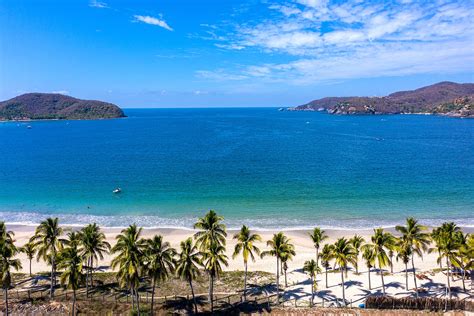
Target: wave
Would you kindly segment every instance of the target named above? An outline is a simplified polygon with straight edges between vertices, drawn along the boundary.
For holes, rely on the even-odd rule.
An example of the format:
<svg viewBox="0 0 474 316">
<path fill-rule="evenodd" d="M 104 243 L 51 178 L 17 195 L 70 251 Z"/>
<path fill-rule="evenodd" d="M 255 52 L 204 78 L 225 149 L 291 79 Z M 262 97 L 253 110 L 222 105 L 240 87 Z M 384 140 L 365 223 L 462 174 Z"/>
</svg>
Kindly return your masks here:
<svg viewBox="0 0 474 316">
<path fill-rule="evenodd" d="M 82 226 L 92 223 L 96 223 L 101 226 L 111 228 L 122 228 L 134 223 L 141 227 L 150 228 L 185 229 L 192 229 L 193 225 L 196 221 L 198 217 L 179 217 L 173 218 L 148 215 L 102 215 L 80 214 L 51 214 L 35 212 L 0 212 L 0 219 L 11 225 L 17 225 L 36 226 L 43 220 L 48 217 L 58 217 L 62 225 L 73 226 Z M 363 230 L 378 227 L 389 228 L 404 223 L 405 219 L 393 220 L 380 219 L 354 218 L 341 220 L 328 218 L 323 220 L 316 220 L 312 221 L 290 218 L 244 218 L 240 219 L 225 219 L 225 223 L 229 230 L 239 229 L 244 224 L 257 231 L 292 230 L 308 230 L 317 226 L 324 229 L 339 230 L 354 230 L 358 229 Z M 428 226 L 437 226 L 446 221 L 451 221 L 463 227 L 474 227 L 474 218 L 428 218 L 418 217 L 421 223 Z"/>
</svg>

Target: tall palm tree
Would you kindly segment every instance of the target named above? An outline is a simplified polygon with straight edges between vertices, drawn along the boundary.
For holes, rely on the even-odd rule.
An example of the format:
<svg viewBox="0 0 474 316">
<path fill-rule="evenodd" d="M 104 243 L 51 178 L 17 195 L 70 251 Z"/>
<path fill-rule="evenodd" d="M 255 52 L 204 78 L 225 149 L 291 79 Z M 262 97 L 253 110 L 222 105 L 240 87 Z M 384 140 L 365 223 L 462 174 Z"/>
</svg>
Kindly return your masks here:
<svg viewBox="0 0 474 316">
<path fill-rule="evenodd" d="M 27 242 L 24 246 L 20 248 L 20 252 L 24 253 L 25 254 L 29 261 L 29 272 L 30 278 L 32 275 L 32 261 L 36 253 L 36 250 L 33 243 L 29 242 Z"/>
<path fill-rule="evenodd" d="M 223 221 L 223 217 L 218 215 L 215 211 L 211 210 L 203 217 L 198 219 L 198 221 L 194 224 L 194 228 L 200 230 L 193 235 L 202 252 L 213 243 L 216 242 L 221 244 L 225 246 L 226 242 L 226 238 L 227 234 L 225 225 L 221 222 Z"/>
<path fill-rule="evenodd" d="M 239 232 L 235 234 L 233 238 L 237 240 L 234 250 L 233 256 L 234 260 L 241 252 L 243 257 L 244 265 L 244 288 L 243 293 L 244 301 L 246 301 L 247 281 L 247 276 L 248 262 L 249 256 L 254 263 L 255 259 L 254 253 L 260 256 L 260 249 L 254 244 L 262 240 L 260 235 L 251 233 L 250 229 L 247 226 L 243 225 Z"/>
<path fill-rule="evenodd" d="M 311 233 L 309 235 L 311 239 L 316 250 L 316 263 L 320 264 L 319 263 L 319 249 L 323 241 L 325 241 L 328 237 L 325 233 L 325 231 L 318 227 L 315 227 Z"/>
<path fill-rule="evenodd" d="M 155 235 L 154 237 L 145 241 L 145 247 L 144 251 L 145 257 L 145 269 L 152 282 L 152 293 L 150 311 L 151 315 L 154 315 L 154 300 L 156 283 L 166 280 L 173 271 L 174 271 L 175 265 L 174 257 L 176 253 L 175 249 L 171 247 L 169 243 L 163 241 L 163 237 L 160 235 Z"/>
<path fill-rule="evenodd" d="M 468 268 L 471 260 L 470 255 L 471 257 L 473 249 L 469 249 L 467 242 L 468 240 L 469 234 L 463 234 L 461 231 L 457 233 L 456 232 L 455 236 L 458 246 L 456 260 L 452 261 L 453 265 L 461 269 L 462 271 L 462 278 L 463 290 L 466 291 L 465 281 L 466 275 L 466 271 Z"/>
<path fill-rule="evenodd" d="M 181 242 L 180 247 L 181 252 L 178 254 L 178 258 L 176 264 L 176 274 L 183 280 L 188 282 L 191 290 L 193 299 L 194 311 L 196 314 L 198 313 L 196 300 L 192 282 L 196 277 L 200 275 L 199 268 L 202 264 L 201 255 L 202 255 L 197 246 L 193 244 L 192 238 L 189 238 Z"/>
<path fill-rule="evenodd" d="M 368 278 L 369 290 L 372 290 L 371 283 L 371 277 L 370 275 L 371 269 L 375 264 L 375 254 L 373 248 L 365 246 L 362 246 L 362 257 L 364 260 L 366 264 L 366 266 L 368 270 Z"/>
<path fill-rule="evenodd" d="M 292 247 L 287 236 L 280 232 L 273 235 L 272 239 L 267 241 L 267 246 L 270 247 L 270 250 L 264 251 L 261 253 L 261 257 L 272 256 L 276 258 L 276 282 L 277 300 L 278 305 L 279 303 L 279 285 L 280 265 L 281 257 L 286 255 L 284 254 L 289 251 Z"/>
<path fill-rule="evenodd" d="M 382 283 L 383 294 L 385 295 L 385 288 L 383 268 L 390 265 L 390 260 L 387 253 L 389 249 L 393 249 L 395 239 L 393 235 L 385 231 L 381 228 L 376 228 L 378 229 L 374 229 L 374 234 L 371 238 L 371 244 L 367 244 L 362 247 L 367 247 L 372 249 L 375 257 L 378 263 L 379 268 L 381 277 Z"/>
<path fill-rule="evenodd" d="M 314 297 L 317 273 L 321 273 L 321 270 L 314 259 L 313 259 L 306 261 L 304 264 L 303 271 L 307 273 L 310 277 L 311 283 L 311 300 L 310 305 L 313 306 L 314 302 Z"/>
<path fill-rule="evenodd" d="M 43 259 L 46 262 L 51 264 L 51 273 L 50 296 L 52 299 L 54 296 L 54 288 L 56 281 L 55 275 L 56 271 L 56 261 L 58 252 L 61 248 L 65 240 L 60 238 L 63 233 L 63 229 L 59 226 L 59 222 L 58 218 L 47 218 L 44 222 L 43 220 L 36 229 L 34 236 L 31 237 L 30 241 L 37 250 L 37 260 Z"/>
<path fill-rule="evenodd" d="M 395 249 L 397 253 L 396 258 L 397 260 L 401 260 L 404 263 L 405 267 L 405 279 L 406 283 L 405 286 L 405 290 L 408 290 L 408 264 L 412 255 L 412 248 L 410 242 L 402 236 L 401 238 L 396 239 Z"/>
<path fill-rule="evenodd" d="M 111 263 L 112 270 L 118 267 L 117 277 L 121 287 L 125 287 L 129 289 L 133 297 L 132 304 L 134 309 L 135 307 L 140 315 L 140 310 L 138 288 L 143 267 L 143 261 L 144 241 L 141 237 L 142 229 L 133 224 L 120 232 L 122 233 L 116 236 L 117 243 L 112 247 L 112 253 L 117 254 L 113 259 Z"/>
<path fill-rule="evenodd" d="M 425 232 L 427 229 L 425 226 L 418 224 L 418 221 L 412 217 L 406 219 L 406 226 L 396 226 L 396 230 L 401 233 L 403 237 L 409 244 L 411 248 L 411 260 L 412 264 L 413 276 L 415 287 L 416 296 L 418 297 L 418 290 L 416 276 L 416 271 L 414 263 L 414 257 L 416 253 L 421 259 L 423 252 L 427 250 L 430 243 L 430 238 L 429 234 Z"/>
<path fill-rule="evenodd" d="M 331 244 L 325 244 L 323 247 L 321 254 L 321 264 L 325 269 L 325 283 L 326 289 L 328 286 L 328 270 L 330 266 L 330 260 L 332 259 L 333 247 Z"/>
<path fill-rule="evenodd" d="M 447 272 L 447 289 L 449 294 L 449 298 L 451 298 L 450 274 L 451 270 L 451 265 L 453 262 L 457 262 L 457 252 L 460 246 L 459 243 L 459 239 L 456 235 L 462 233 L 459 227 L 455 223 L 451 222 L 446 222 L 441 225 L 439 234 L 437 242 L 438 244 L 437 246 L 440 251 L 440 255 L 438 259 L 440 262 L 443 258 L 446 260 Z"/>
<path fill-rule="evenodd" d="M 341 283 L 343 299 L 344 304 L 346 304 L 345 296 L 344 279 L 344 274 L 345 270 L 349 264 L 355 264 L 356 258 L 356 252 L 351 244 L 346 238 L 342 237 L 342 238 L 337 239 L 333 246 L 333 252 L 332 256 L 335 261 L 335 265 L 339 267 L 341 274 Z"/>
<path fill-rule="evenodd" d="M 0 222 L 0 284 L 4 292 L 5 308 L 5 315 L 9 316 L 8 295 L 8 291 L 11 285 L 11 269 L 17 270 L 21 269 L 21 263 L 19 259 L 14 259 L 14 258 L 18 252 L 18 248 L 14 244 L 14 233 L 7 230 L 4 222 Z"/>
<path fill-rule="evenodd" d="M 57 266 L 59 270 L 63 270 L 60 276 L 60 283 L 73 291 L 72 304 L 72 314 L 73 316 L 77 314 L 76 305 L 76 293 L 81 283 L 85 282 L 85 276 L 82 271 L 83 267 L 83 257 L 78 248 L 80 241 L 80 236 L 75 232 L 70 232 L 68 235 L 68 239 L 66 243 L 67 246 L 59 252 Z"/>
<path fill-rule="evenodd" d="M 213 311 L 213 297 L 214 283 L 215 279 L 219 277 L 222 272 L 222 265 L 228 266 L 228 258 L 225 252 L 225 247 L 218 242 L 214 240 L 209 246 L 206 251 L 203 252 L 202 257 L 204 266 L 209 276 L 209 301 L 211 305 L 211 314 Z"/>
<path fill-rule="evenodd" d="M 89 291 L 89 283 L 92 288 L 93 284 L 93 278 L 94 262 L 98 262 L 99 259 L 103 261 L 104 254 L 109 253 L 111 246 L 106 240 L 105 234 L 101 231 L 99 226 L 95 223 L 88 225 L 81 230 L 80 236 L 82 247 L 81 255 L 85 257 L 86 261 L 86 264 L 88 268 L 86 272 L 87 273 L 86 282 L 86 290 L 87 296 Z"/>
<path fill-rule="evenodd" d="M 288 248 L 287 251 L 282 254 L 280 260 L 281 258 L 281 264 L 284 275 L 285 284 L 285 288 L 288 287 L 287 282 L 287 278 L 288 262 L 291 261 L 296 254 L 295 250 L 294 252 L 294 247 L 292 244 L 288 244 Z"/>
<path fill-rule="evenodd" d="M 439 259 L 441 256 L 441 250 L 439 246 L 440 245 L 441 227 L 437 227 L 432 230 L 430 236 L 432 240 L 435 244 L 435 247 L 428 249 L 428 252 L 431 253 L 437 250 L 438 256 Z M 440 268 L 441 269 L 443 268 L 442 264 L 442 260 L 437 260 Z"/>
<path fill-rule="evenodd" d="M 358 274 L 358 260 L 361 246 L 365 241 L 365 239 L 361 236 L 356 234 L 355 236 L 350 239 L 350 242 L 354 249 L 356 254 L 356 265 L 355 263 L 356 274 Z"/>
</svg>

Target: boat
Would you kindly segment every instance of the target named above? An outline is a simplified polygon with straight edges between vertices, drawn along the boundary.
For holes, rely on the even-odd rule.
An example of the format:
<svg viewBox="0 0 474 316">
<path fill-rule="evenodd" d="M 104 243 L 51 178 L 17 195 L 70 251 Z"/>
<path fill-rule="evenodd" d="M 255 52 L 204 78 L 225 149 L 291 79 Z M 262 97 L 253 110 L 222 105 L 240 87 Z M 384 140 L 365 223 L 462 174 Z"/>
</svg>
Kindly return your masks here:
<svg viewBox="0 0 474 316">
<path fill-rule="evenodd" d="M 120 192 L 122 191 L 121 188 L 117 188 L 112 191 L 114 194 L 122 193 Z"/>
<path fill-rule="evenodd" d="M 28 124 L 27 129 L 31 129 L 32 127 L 33 126 L 29 125 Z"/>
</svg>

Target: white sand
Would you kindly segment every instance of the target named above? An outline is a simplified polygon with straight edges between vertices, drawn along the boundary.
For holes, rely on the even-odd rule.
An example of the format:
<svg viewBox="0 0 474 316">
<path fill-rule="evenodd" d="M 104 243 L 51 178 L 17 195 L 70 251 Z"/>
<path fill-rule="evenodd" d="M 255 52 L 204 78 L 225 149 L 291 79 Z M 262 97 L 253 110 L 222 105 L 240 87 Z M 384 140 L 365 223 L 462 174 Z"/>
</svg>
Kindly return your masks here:
<svg viewBox="0 0 474 316">
<path fill-rule="evenodd" d="M 311 259 L 315 259 L 315 250 L 308 235 L 308 231 L 296 230 L 285 232 L 295 246 L 296 254 L 293 261 L 289 262 L 288 279 L 288 285 L 285 296 L 293 298 L 309 298 L 311 286 L 308 277 L 301 271 L 305 261 Z M 436 261 L 436 254 L 426 254 L 421 258 L 415 257 L 415 265 L 418 273 L 424 273 L 430 278 L 426 280 L 417 280 L 418 286 L 426 289 L 430 295 L 443 296 L 445 292 L 446 275 L 442 273 L 430 274 L 431 270 L 439 267 Z M 359 301 L 369 293 L 367 269 L 361 257 L 359 263 L 359 276 L 351 270 L 345 280 L 346 294 L 346 300 Z M 342 298 L 341 279 L 340 273 L 328 273 L 328 288 L 325 287 L 325 273 L 317 276 L 318 284 L 318 296 L 315 300 L 320 303 L 323 296 L 327 300 L 334 300 L 335 297 Z M 404 264 L 397 262 L 394 258 L 394 274 L 385 276 L 386 293 L 399 297 L 413 294 L 413 291 L 405 291 L 405 279 Z M 193 230 L 177 229 L 143 229 L 143 237 L 150 237 L 156 234 L 160 234 L 174 247 L 179 249 L 179 243 L 186 238 L 193 235 Z M 330 237 L 324 243 L 332 243 L 338 238 L 344 236 L 349 239 L 355 234 L 362 235 L 368 242 L 373 230 L 360 230 L 356 231 L 344 230 L 327 230 L 326 234 Z M 232 255 L 235 243 L 232 237 L 236 231 L 229 231 L 227 241 L 227 254 L 229 258 L 229 265 L 225 270 L 243 270 L 243 262 L 240 256 L 233 260 Z M 8 229 L 15 231 L 15 238 L 19 246 L 27 242 L 34 232 L 35 226 L 8 225 Z M 276 267 L 276 260 L 270 256 L 249 264 L 249 271 L 265 271 L 275 273 Z M 458 290 L 453 292 L 453 297 L 464 297 L 469 296 L 462 291 L 462 283 L 460 278 L 456 277 L 451 283 L 452 288 Z M 382 292 L 380 275 L 372 271 L 371 275 L 372 287 L 372 293 Z M 107 239 L 113 245 L 115 241 L 115 237 L 122 229 L 114 228 L 104 228 Z M 32 272 L 49 271 L 49 267 L 44 262 L 33 260 Z M 266 249 L 266 241 L 270 239 L 274 232 L 257 232 L 262 236 L 263 242 L 258 246 L 262 250 Z M 29 263 L 23 253 L 20 257 L 23 267 L 23 272 L 28 272 Z M 110 263 L 111 256 L 107 255 L 98 265 L 107 267 Z M 409 272 L 409 289 L 414 288 L 413 275 Z M 471 290 L 471 281 L 467 279 L 466 284 L 467 289 Z M 464 227 L 463 231 L 472 233 L 474 229 Z M 284 285 L 284 276 L 280 278 L 282 288 Z M 390 231 L 396 235 L 395 229 L 387 229 Z"/>
</svg>

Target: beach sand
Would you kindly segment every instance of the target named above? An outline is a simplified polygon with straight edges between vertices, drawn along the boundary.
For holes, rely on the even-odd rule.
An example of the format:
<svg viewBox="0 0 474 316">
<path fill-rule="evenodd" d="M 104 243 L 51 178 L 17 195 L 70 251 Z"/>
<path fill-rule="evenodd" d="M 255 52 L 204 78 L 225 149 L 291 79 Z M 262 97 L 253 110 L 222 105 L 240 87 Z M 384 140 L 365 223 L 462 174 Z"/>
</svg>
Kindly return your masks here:
<svg viewBox="0 0 474 316">
<path fill-rule="evenodd" d="M 288 286 L 284 295 L 293 298 L 309 297 L 311 286 L 309 279 L 302 271 L 305 260 L 316 259 L 315 250 L 306 230 L 283 231 L 291 240 L 295 247 L 296 255 L 292 261 L 288 263 Z M 359 257 L 359 274 L 355 275 L 355 271 L 351 268 L 345 282 L 346 299 L 355 303 L 361 300 L 370 293 L 382 293 L 380 274 L 376 274 L 376 269 L 372 269 L 371 275 L 372 291 L 369 292 L 367 269 L 363 260 Z M 436 261 L 437 254 L 424 253 L 423 258 L 415 257 L 415 266 L 417 270 L 417 274 L 422 273 L 426 275 L 428 279 L 421 280 L 417 279 L 418 286 L 427 290 L 430 295 L 441 297 L 445 294 L 446 275 L 442 272 L 432 273 L 431 271 L 439 267 Z M 403 263 L 394 260 L 393 274 L 385 275 L 386 294 L 402 297 L 413 294 L 413 291 L 405 291 L 405 268 Z M 342 298 L 341 279 L 340 273 L 328 273 L 328 287 L 325 286 L 325 276 L 324 272 L 317 276 L 318 286 L 318 293 L 317 302 L 321 302 L 323 296 L 326 300 L 334 300 L 334 298 Z M 142 237 L 147 238 L 157 234 L 163 235 L 165 240 L 178 250 L 181 241 L 194 234 L 194 230 L 161 228 L 143 229 Z M 365 230 L 326 230 L 326 234 L 330 237 L 323 243 L 332 243 L 339 237 L 351 238 L 355 234 L 361 235 L 369 242 L 373 229 Z M 229 266 L 224 270 L 243 270 L 244 266 L 241 256 L 231 259 L 235 243 L 232 237 L 236 231 L 228 231 L 227 244 L 227 255 L 229 259 Z M 9 230 L 14 230 L 17 245 L 20 246 L 27 242 L 34 233 L 35 226 L 17 225 L 7 225 Z M 276 259 L 272 257 L 266 257 L 249 263 L 248 271 L 263 271 L 276 273 Z M 463 298 L 469 295 L 462 292 L 462 283 L 461 278 L 456 276 L 451 283 L 452 288 L 456 288 L 452 296 Z M 102 228 L 112 246 L 115 242 L 115 236 L 120 233 L 121 228 Z M 270 239 L 275 231 L 258 231 L 264 241 L 257 245 L 262 251 L 266 249 L 266 241 Z M 32 272 L 38 272 L 49 271 L 50 267 L 43 262 L 34 260 L 32 266 Z M 108 255 L 97 264 L 103 267 L 107 272 L 112 256 Z M 29 262 L 22 253 L 19 257 L 23 266 L 23 272 L 28 272 Z M 414 288 L 413 275 L 409 269 L 409 289 Z M 474 233 L 474 228 L 463 228 L 464 232 Z M 469 292 L 471 288 L 471 281 L 466 279 L 466 286 Z M 65 227 L 65 230 L 74 229 L 80 229 L 77 227 Z M 282 288 L 284 285 L 284 276 L 280 278 Z M 393 228 L 385 229 L 397 235 Z M 384 269 L 389 272 L 390 267 Z"/>
</svg>

